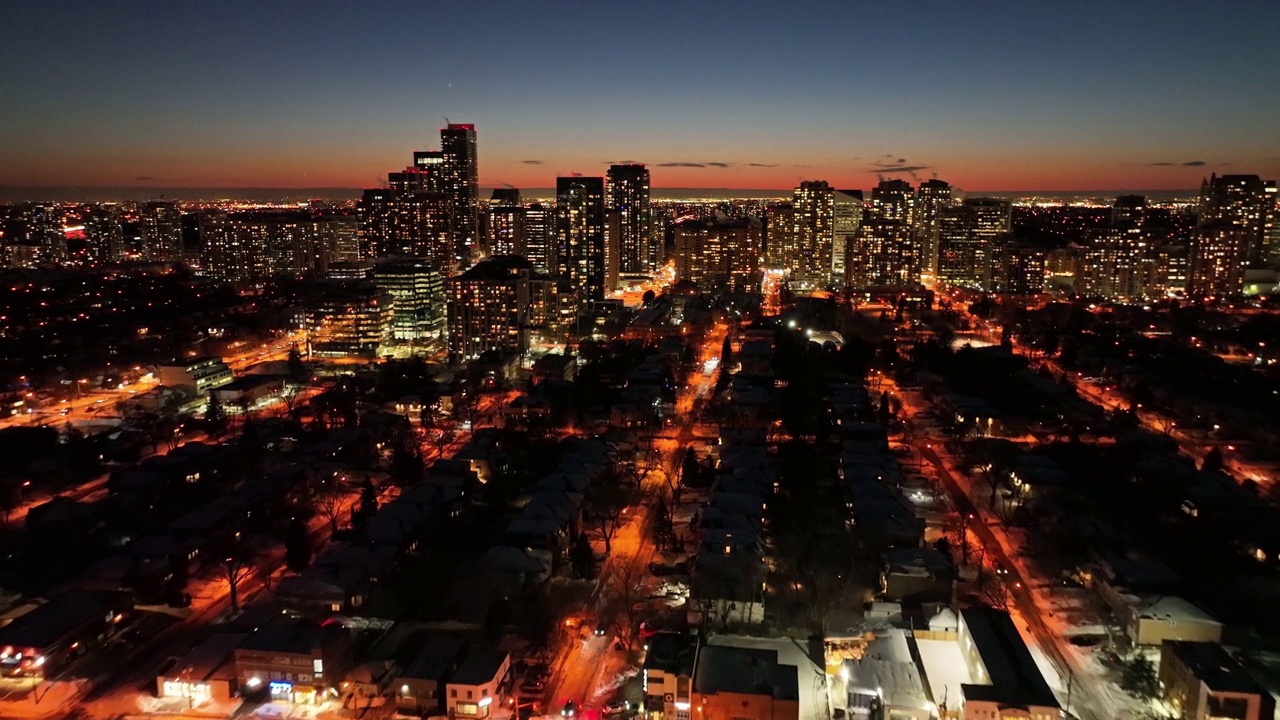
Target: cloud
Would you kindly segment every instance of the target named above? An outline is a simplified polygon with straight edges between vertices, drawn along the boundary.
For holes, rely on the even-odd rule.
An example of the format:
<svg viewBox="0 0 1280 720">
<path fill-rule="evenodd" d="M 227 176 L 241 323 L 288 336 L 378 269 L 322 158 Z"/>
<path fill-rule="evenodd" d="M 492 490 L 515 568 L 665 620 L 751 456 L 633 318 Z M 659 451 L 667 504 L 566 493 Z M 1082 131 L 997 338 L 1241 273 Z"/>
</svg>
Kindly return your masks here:
<svg viewBox="0 0 1280 720">
<path fill-rule="evenodd" d="M 1207 165 L 1207 162 L 1200 160 L 1193 160 L 1195 161 L 1179 162 L 1161 162 L 1149 163 L 1148 166 L 1157 167 L 1170 167 L 1174 166 L 1183 167 L 1202 167 Z"/>
<path fill-rule="evenodd" d="M 929 169 L 929 166 L 917 165 L 895 165 L 878 165 L 868 170 L 868 172 L 879 173 L 890 173 L 897 172 L 911 174 L 923 170 Z"/>
<path fill-rule="evenodd" d="M 523 164 L 530 165 L 540 165 L 544 164 L 544 160 L 529 159 L 519 161 Z"/>
<path fill-rule="evenodd" d="M 774 164 L 760 163 L 752 162 L 747 164 L 748 167 L 769 168 L 775 167 L 778 165 Z"/>
<path fill-rule="evenodd" d="M 897 164 L 904 164 L 908 161 L 904 158 L 898 158 L 896 161 Z"/>
<path fill-rule="evenodd" d="M 139 176 L 135 177 L 135 182 L 155 182 L 160 180 L 158 178 L 151 176 Z"/>
<path fill-rule="evenodd" d="M 700 168 L 706 167 L 705 163 L 685 162 L 668 162 L 664 163 L 659 163 L 656 167 L 677 167 Z"/>
<path fill-rule="evenodd" d="M 731 166 L 731 163 L 717 162 L 709 162 L 705 164 L 710 167 L 727 168 Z"/>
<path fill-rule="evenodd" d="M 637 161 L 633 160 L 608 160 L 603 164 L 616 165 L 641 164 Z"/>
</svg>

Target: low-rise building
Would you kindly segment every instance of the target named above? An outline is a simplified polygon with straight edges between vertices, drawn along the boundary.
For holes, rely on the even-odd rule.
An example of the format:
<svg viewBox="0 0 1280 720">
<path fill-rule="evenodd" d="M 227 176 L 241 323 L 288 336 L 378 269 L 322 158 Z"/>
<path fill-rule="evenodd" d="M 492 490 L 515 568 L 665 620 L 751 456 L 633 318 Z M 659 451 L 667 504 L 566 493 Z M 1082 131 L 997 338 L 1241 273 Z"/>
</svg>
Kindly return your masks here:
<svg viewBox="0 0 1280 720">
<path fill-rule="evenodd" d="M 1233 720 L 1268 720 L 1274 716 L 1275 699 L 1264 689 L 1218 643 L 1167 641 L 1162 644 L 1161 660 L 1158 676 L 1163 697 L 1180 717 L 1186 720 L 1210 720 L 1229 717 Z"/>
<path fill-rule="evenodd" d="M 261 695 L 275 701 L 312 704 L 320 701 L 330 685 L 330 678 L 342 678 L 346 649 L 346 631 L 339 627 L 323 627 L 313 622 L 282 615 L 260 626 L 234 650 L 235 678 L 245 695 Z"/>
<path fill-rule="evenodd" d="M 452 720 L 456 718 L 468 719 L 487 718 L 502 704 L 504 696 L 511 687 L 510 657 L 506 652 L 494 651 L 475 651 L 466 657 L 447 683 L 448 696 L 446 700 L 447 716 Z"/>
<path fill-rule="evenodd" d="M 159 369 L 160 385 L 194 387 L 197 394 L 203 396 L 210 390 L 230 383 L 233 378 L 232 370 L 221 358 L 210 356 L 203 356 L 161 365 Z"/>
<path fill-rule="evenodd" d="M 800 715 L 800 700 L 797 666 L 779 664 L 777 651 L 764 649 L 705 644 L 698 652 L 693 680 L 691 702 L 698 710 L 690 715 L 707 720 L 798 720 Z"/>
<path fill-rule="evenodd" d="M 235 650 L 248 636 L 241 633 L 219 633 L 212 636 L 164 669 L 157 677 L 157 696 L 163 698 L 185 699 L 195 708 L 207 702 L 223 702 L 231 700 L 238 690 L 235 668 L 232 658 Z"/>
<path fill-rule="evenodd" d="M 1063 717 L 1061 708 L 1008 614 L 991 608 L 977 607 L 961 611 L 958 642 L 973 683 L 962 685 L 963 703 L 963 720 L 1002 720 L 1007 717 L 1022 720 L 1059 720 Z"/>
<path fill-rule="evenodd" d="M 840 677 L 844 684 L 847 697 L 847 714 L 857 720 L 872 718 L 888 718 L 894 720 L 930 720 L 937 709 L 927 696 L 919 671 L 911 656 L 905 633 L 899 629 L 892 629 L 879 634 L 867 644 L 861 658 L 846 660 L 840 668 Z"/>
<path fill-rule="evenodd" d="M 658 633 L 649 639 L 647 652 L 642 672 L 642 688 L 644 695 L 644 712 L 648 720 L 675 720 L 679 717 L 689 717 L 689 711 L 692 706 L 691 686 L 697 651 L 697 640 L 682 633 Z"/>
</svg>

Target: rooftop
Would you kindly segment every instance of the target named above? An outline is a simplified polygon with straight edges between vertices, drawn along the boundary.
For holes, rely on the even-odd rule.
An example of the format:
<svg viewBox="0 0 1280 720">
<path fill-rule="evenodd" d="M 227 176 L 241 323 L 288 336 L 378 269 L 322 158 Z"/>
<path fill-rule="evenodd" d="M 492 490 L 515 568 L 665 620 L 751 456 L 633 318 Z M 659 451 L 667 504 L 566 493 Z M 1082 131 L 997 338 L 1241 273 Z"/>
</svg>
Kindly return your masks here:
<svg viewBox="0 0 1280 720">
<path fill-rule="evenodd" d="M 487 650 L 480 650 L 468 654 L 450 680 L 450 684 L 467 685 L 481 685 L 493 680 L 508 659 L 507 653 L 499 651 Z"/>
<path fill-rule="evenodd" d="M 966 699 L 988 700 L 1023 706 L 1059 707 L 1058 702 L 1040 672 L 1028 648 L 1007 613 L 984 607 L 976 607 L 961 611 L 963 623 L 976 648 L 990 679 L 990 685 L 975 685 L 967 684 L 962 687 Z"/>
<path fill-rule="evenodd" d="M 778 664 L 778 653 L 774 650 L 713 645 L 706 645 L 699 652 L 694 679 L 694 692 L 702 694 L 732 693 L 754 695 L 767 695 L 777 700 L 799 701 L 798 675 L 796 666 Z"/>
<path fill-rule="evenodd" d="M 1263 695 L 1267 692 L 1218 643 L 1178 641 L 1166 641 L 1162 648 L 1162 654 L 1171 653 L 1213 692 L 1222 692 Z"/>
</svg>

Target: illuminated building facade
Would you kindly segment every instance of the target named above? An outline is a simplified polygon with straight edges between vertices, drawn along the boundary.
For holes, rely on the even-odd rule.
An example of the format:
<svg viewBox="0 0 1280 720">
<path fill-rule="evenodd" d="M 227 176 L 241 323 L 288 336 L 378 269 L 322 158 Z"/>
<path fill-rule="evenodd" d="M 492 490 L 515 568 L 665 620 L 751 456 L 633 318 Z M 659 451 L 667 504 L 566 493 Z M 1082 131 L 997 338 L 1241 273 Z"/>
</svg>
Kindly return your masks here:
<svg viewBox="0 0 1280 720">
<path fill-rule="evenodd" d="M 1188 244 L 1174 243 L 1167 243 L 1155 248 L 1155 266 L 1152 279 L 1151 292 L 1152 296 L 1164 296 L 1181 295 L 1186 292 L 1190 267 L 1190 252 Z"/>
<path fill-rule="evenodd" d="M 802 289 L 826 288 L 830 283 L 834 234 L 835 191 L 826 181 L 805 181 L 793 191 L 793 204 L 794 210 L 793 231 L 794 253 L 788 258 L 792 283 Z"/>
<path fill-rule="evenodd" d="M 376 358 L 381 347 L 390 341 L 393 321 L 393 301 L 390 296 L 379 291 L 373 283 L 364 282 L 326 281 L 319 284 L 320 291 L 311 299 L 306 308 L 305 323 L 311 353 L 319 357 L 336 358 L 347 357 Z"/>
<path fill-rule="evenodd" d="M 272 276 L 316 277 L 325 275 L 332 256 L 324 235 L 327 221 L 316 220 L 308 212 L 258 212 L 229 214 L 219 210 L 202 212 L 200 224 L 202 247 L 200 265 L 205 274 L 228 281 L 257 282 Z"/>
<path fill-rule="evenodd" d="M 475 265 L 465 272 L 446 281 L 449 356 L 452 362 L 468 362 L 489 351 L 525 355 L 534 345 L 553 340 L 557 335 L 558 300 L 555 281 L 537 271 L 527 259 L 517 256 L 494 256 Z"/>
<path fill-rule="evenodd" d="M 64 212 L 61 206 L 51 203 L 34 204 L 24 213 L 27 229 L 27 246 L 39 248 L 38 256 L 42 262 L 64 262 L 70 258 L 64 227 Z"/>
<path fill-rule="evenodd" d="M 1202 183 L 1199 206 L 1199 220 L 1201 225 L 1213 225 L 1225 222 L 1244 228 L 1249 234 L 1248 263 L 1265 263 L 1280 249 L 1274 246 L 1277 229 L 1277 187 L 1275 181 L 1264 181 L 1256 175 L 1219 175 L 1213 174 Z"/>
<path fill-rule="evenodd" d="M 763 240 L 763 225 L 758 219 L 747 217 L 721 222 L 690 219 L 676 223 L 673 228 L 676 278 L 693 281 L 703 291 L 759 292 L 761 273 L 760 259 Z"/>
<path fill-rule="evenodd" d="M 881 180 L 872 191 L 872 214 L 877 220 L 896 222 L 909 226 L 915 221 L 915 209 L 916 199 L 914 191 L 910 183 L 901 179 Z"/>
<path fill-rule="evenodd" d="M 405 192 L 390 188 L 366 189 L 357 206 L 361 256 L 369 258 L 392 256 L 402 256 L 422 259 L 448 273 L 457 267 L 457 255 L 454 249 L 456 234 L 453 222 L 453 203 L 445 194 L 433 192 Z"/>
<path fill-rule="evenodd" d="M 918 188 L 915 207 L 914 227 L 921 240 L 924 262 L 924 273 L 936 277 L 938 264 L 938 247 L 941 213 L 945 209 L 953 206 L 954 202 L 952 189 L 948 182 L 936 179 L 931 179 L 922 183 Z"/>
<path fill-rule="evenodd" d="M 514 188 L 494 188 L 489 204 L 487 220 L 488 250 L 495 255 L 525 255 L 525 225 L 526 211 L 521 202 L 520 190 Z"/>
<path fill-rule="evenodd" d="M 1075 291 L 1087 296 L 1114 299 L 1138 299 L 1146 296 L 1153 272 L 1154 263 L 1146 233 L 1137 226 L 1127 224 L 1122 227 L 1103 228 L 1093 233 L 1088 246 L 1084 249 Z"/>
<path fill-rule="evenodd" d="M 653 241 L 650 199 L 650 173 L 645 165 L 637 163 L 613 164 L 607 171 L 606 192 L 606 208 L 618 213 L 617 267 L 620 278 L 642 280 L 652 276 L 661 264 L 661 253 Z"/>
<path fill-rule="evenodd" d="M 606 270 L 605 261 L 605 226 L 604 181 L 601 177 L 570 176 L 557 178 L 556 235 L 557 250 L 556 259 L 557 274 L 560 280 L 579 292 L 579 300 L 582 304 L 603 299 L 605 295 Z"/>
<path fill-rule="evenodd" d="M 1017 295 L 1031 295 L 1043 292 L 1045 287 L 1046 267 L 1046 254 L 1043 249 L 1024 246 L 1009 246 L 1001 249 L 997 255 L 999 271 L 993 279 L 994 289 L 998 292 Z"/>
<path fill-rule="evenodd" d="M 176 261 L 182 258 L 182 243 L 181 214 L 176 203 L 165 201 L 144 202 L 138 207 L 140 226 L 142 256 L 144 260 L 161 261 Z"/>
<path fill-rule="evenodd" d="M 863 219 L 864 204 L 862 190 L 836 190 L 834 196 L 833 236 L 831 274 L 831 282 L 839 286 L 847 284 L 847 264 L 853 245 L 856 241 L 858 231 Z"/>
<path fill-rule="evenodd" d="M 557 266 L 556 257 L 556 238 L 555 209 L 534 202 L 524 210 L 524 253 L 539 273 L 550 274 L 555 272 Z"/>
<path fill-rule="evenodd" d="M 862 223 L 849 256 L 848 267 L 848 285 L 860 289 L 888 286 L 900 287 L 919 284 L 923 261 L 923 249 L 916 235 L 911 227 L 901 222 L 872 219 Z"/>
<path fill-rule="evenodd" d="M 764 213 L 764 224 L 766 263 L 769 267 L 779 269 L 791 269 L 796 251 L 794 240 L 794 222 L 795 218 L 794 207 L 791 203 L 775 203 L 767 206 Z"/>
<path fill-rule="evenodd" d="M 443 278 L 436 269 L 424 261 L 413 259 L 380 262 L 373 270 L 373 281 L 379 292 L 390 297 L 393 304 L 393 315 L 391 336 L 394 340 L 412 342 L 425 341 L 439 338 L 444 330 L 446 318 L 446 304 Z"/>
<path fill-rule="evenodd" d="M 439 189 L 449 200 L 452 210 L 457 265 L 464 266 L 475 257 L 479 244 L 478 225 L 479 201 L 477 140 L 475 125 L 449 123 L 441 132 L 442 175 L 439 184 Z"/>
<path fill-rule="evenodd" d="M 123 230 L 119 207 L 111 204 L 96 205 L 85 218 L 85 234 L 89 247 L 89 255 L 96 262 L 104 263 L 115 262 L 123 259 L 125 252 Z"/>
<path fill-rule="evenodd" d="M 1188 273 L 1188 294 L 1199 297 L 1239 295 L 1243 290 L 1244 274 L 1250 251 L 1256 236 L 1251 229 L 1229 221 L 1221 220 L 1198 227 L 1191 243 Z"/>
<path fill-rule="evenodd" d="M 966 200 L 962 205 L 943 209 L 939 216 L 939 232 L 937 274 L 939 282 L 951 286 L 985 291 L 991 289 L 992 257 L 999 245 L 1004 242 L 1011 230 L 1011 205 L 1007 201 L 984 198 Z"/>
</svg>

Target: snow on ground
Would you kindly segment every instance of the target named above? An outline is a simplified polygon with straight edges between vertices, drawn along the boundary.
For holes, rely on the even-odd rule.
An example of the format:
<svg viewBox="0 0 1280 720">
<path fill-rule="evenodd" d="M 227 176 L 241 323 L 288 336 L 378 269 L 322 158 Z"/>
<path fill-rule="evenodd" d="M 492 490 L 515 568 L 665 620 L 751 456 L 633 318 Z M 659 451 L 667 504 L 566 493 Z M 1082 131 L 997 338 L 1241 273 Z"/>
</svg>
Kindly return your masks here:
<svg viewBox="0 0 1280 720">
<path fill-rule="evenodd" d="M 599 704 L 605 702 L 619 693 L 620 689 L 631 679 L 637 676 L 640 671 L 639 667 L 629 666 L 620 672 L 605 680 L 597 687 L 592 697 L 592 703 Z"/>
<path fill-rule="evenodd" d="M 972 683 L 964 657 L 956 640 L 929 640 L 916 638 L 916 643 L 924 670 L 925 681 L 928 685 L 933 701 L 940 707 L 945 704 L 948 708 L 960 708 L 963 696 L 960 685 Z"/>
</svg>

